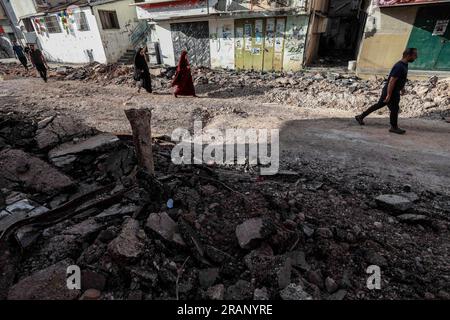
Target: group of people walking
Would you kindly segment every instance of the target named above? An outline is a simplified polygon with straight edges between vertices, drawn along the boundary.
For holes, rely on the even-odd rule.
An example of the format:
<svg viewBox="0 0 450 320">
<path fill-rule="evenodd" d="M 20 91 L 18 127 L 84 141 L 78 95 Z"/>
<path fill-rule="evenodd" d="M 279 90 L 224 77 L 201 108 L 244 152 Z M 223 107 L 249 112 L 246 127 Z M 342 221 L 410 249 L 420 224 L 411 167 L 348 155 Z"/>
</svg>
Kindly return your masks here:
<svg viewBox="0 0 450 320">
<path fill-rule="evenodd" d="M 175 97 L 182 96 L 190 96 L 197 97 L 194 86 L 189 62 L 187 56 L 187 51 L 184 50 L 181 54 L 177 67 L 175 76 L 172 82 L 172 87 L 175 87 L 174 94 Z M 134 73 L 134 80 L 138 82 L 138 93 L 143 88 L 149 93 L 153 93 L 151 82 L 151 78 L 146 57 L 147 53 L 145 48 L 139 48 L 136 53 L 134 61 L 135 72 Z"/>
<path fill-rule="evenodd" d="M 389 131 L 398 134 L 404 134 L 405 130 L 398 128 L 398 119 L 400 98 L 405 92 L 404 88 L 407 81 L 408 68 L 408 64 L 415 61 L 418 55 L 416 48 L 407 48 L 403 53 L 402 59 L 394 65 L 389 75 L 388 80 L 382 91 L 379 101 L 375 104 L 359 115 L 355 116 L 356 121 L 361 125 L 364 125 L 364 118 L 373 112 L 387 106 L 390 111 L 390 121 L 391 127 Z M 189 63 L 186 49 L 181 53 L 174 78 L 172 82 L 172 87 L 175 87 L 174 92 L 174 97 L 183 96 L 190 96 L 197 97 L 194 86 L 191 72 L 191 68 Z M 28 59 L 36 69 L 43 80 L 47 83 L 47 76 L 48 64 L 41 50 L 37 49 L 34 44 L 29 44 L 24 48 L 16 42 L 14 42 L 13 49 L 16 56 L 27 71 L 29 70 Z M 134 60 L 134 80 L 138 82 L 138 93 L 143 88 L 149 93 L 153 93 L 149 68 L 147 62 L 147 49 L 142 47 L 137 50 Z"/>
<path fill-rule="evenodd" d="M 21 63 L 27 71 L 29 71 L 28 60 L 30 60 L 42 79 L 46 82 L 48 81 L 47 71 L 49 68 L 46 60 L 40 49 L 36 48 L 35 44 L 27 44 L 24 49 L 17 41 L 14 41 L 13 46 L 13 50 L 17 58 Z"/>
</svg>

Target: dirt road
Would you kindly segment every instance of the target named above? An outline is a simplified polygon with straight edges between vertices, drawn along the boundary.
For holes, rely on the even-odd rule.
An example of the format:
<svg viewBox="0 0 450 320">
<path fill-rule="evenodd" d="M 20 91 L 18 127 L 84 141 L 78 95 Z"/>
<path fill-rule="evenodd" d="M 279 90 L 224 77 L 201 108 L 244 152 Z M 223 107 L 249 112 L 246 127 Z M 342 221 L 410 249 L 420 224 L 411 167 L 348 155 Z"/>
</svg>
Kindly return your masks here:
<svg viewBox="0 0 450 320">
<path fill-rule="evenodd" d="M 201 119 L 206 128 L 280 128 L 282 163 L 287 164 L 294 162 L 301 158 L 303 162 L 312 160 L 320 162 L 325 166 L 348 174 L 368 171 L 388 180 L 397 179 L 405 183 L 422 185 L 426 188 L 447 193 L 450 185 L 450 124 L 440 121 L 417 119 L 401 119 L 400 123 L 408 131 L 404 137 L 387 133 L 388 126 L 387 113 L 368 119 L 365 127 L 357 126 L 353 119 L 353 115 L 360 106 L 354 106 L 353 110 L 347 111 L 327 108 L 319 109 L 309 109 L 296 106 L 257 102 L 253 97 L 212 98 L 206 97 L 207 92 L 200 92 L 200 98 L 174 98 L 168 90 L 159 91 L 159 94 L 151 95 L 145 93 L 137 94 L 136 89 L 116 86 L 103 86 L 72 81 L 56 81 L 51 78 L 47 85 L 37 78 L 22 78 L 0 82 L 0 100 L 3 109 L 21 111 L 42 116 L 49 116 L 57 114 L 69 114 L 83 119 L 86 123 L 104 131 L 117 132 L 130 132 L 129 126 L 123 110 L 133 107 L 146 107 L 153 108 L 153 129 L 155 134 L 170 134 L 176 128 L 192 128 L 194 119 Z"/>
</svg>

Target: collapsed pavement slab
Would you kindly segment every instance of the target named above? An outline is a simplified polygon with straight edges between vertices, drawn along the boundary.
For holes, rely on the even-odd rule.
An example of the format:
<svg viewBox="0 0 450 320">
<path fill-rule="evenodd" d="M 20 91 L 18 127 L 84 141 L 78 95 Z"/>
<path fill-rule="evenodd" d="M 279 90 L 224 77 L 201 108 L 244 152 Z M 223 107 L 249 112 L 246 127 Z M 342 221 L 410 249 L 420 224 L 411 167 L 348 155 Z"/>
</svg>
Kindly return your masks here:
<svg viewBox="0 0 450 320">
<path fill-rule="evenodd" d="M 40 149 L 48 149 L 54 147 L 59 144 L 67 142 L 71 140 L 75 137 L 80 137 L 93 135 L 97 133 L 97 130 L 84 124 L 80 121 L 66 116 L 58 116 L 56 117 L 51 117 L 41 120 L 38 124 L 38 129 L 36 133 L 36 141 Z"/>
</svg>

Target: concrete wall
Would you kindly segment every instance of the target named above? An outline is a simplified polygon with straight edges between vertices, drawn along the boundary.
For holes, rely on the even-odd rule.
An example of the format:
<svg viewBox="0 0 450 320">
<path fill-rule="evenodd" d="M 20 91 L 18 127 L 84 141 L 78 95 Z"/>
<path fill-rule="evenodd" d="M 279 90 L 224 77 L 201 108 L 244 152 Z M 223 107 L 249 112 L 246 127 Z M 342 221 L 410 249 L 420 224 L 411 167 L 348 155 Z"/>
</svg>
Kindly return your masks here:
<svg viewBox="0 0 450 320">
<path fill-rule="evenodd" d="M 377 8 L 372 6 L 368 9 L 369 16 L 366 23 L 366 27 L 358 58 L 357 69 L 357 73 L 365 73 L 384 74 L 391 68 L 393 64 L 401 58 L 403 50 L 406 48 L 413 26 L 416 17 L 418 6 L 410 6 L 387 8 Z"/>
<path fill-rule="evenodd" d="M 221 20 L 213 19 L 209 21 L 210 42 L 211 54 L 211 68 L 223 68 L 234 69 L 235 64 L 234 45 L 234 19 L 227 19 Z"/>
<path fill-rule="evenodd" d="M 94 10 L 101 37 L 101 43 L 104 48 L 108 62 L 116 62 L 128 49 L 132 49 L 130 41 L 130 37 L 138 22 L 136 11 L 135 7 L 128 5 L 135 2 L 132 0 L 124 0 L 107 4 L 94 6 Z M 107 10 L 116 11 L 120 27 L 120 29 L 103 30 L 100 19 L 98 14 L 98 10 Z"/>
<path fill-rule="evenodd" d="M 35 8 L 33 0 L 10 0 L 11 6 L 12 6 L 16 16 L 19 20 L 22 16 L 24 16 L 36 13 L 36 8 Z"/>
<path fill-rule="evenodd" d="M 297 71 L 303 68 L 303 61 L 305 50 L 307 32 L 308 32 L 309 16 L 288 16 L 286 24 L 285 41 L 284 55 L 283 62 L 283 71 Z"/>
<path fill-rule="evenodd" d="M 103 47 L 96 19 L 89 7 L 85 7 L 80 9 L 85 13 L 87 21 L 89 25 L 89 31 L 78 31 L 75 25 L 74 30 L 75 31 L 67 33 L 62 27 L 62 33 L 42 33 L 38 34 L 38 40 L 42 48 L 44 54 L 49 61 L 72 63 L 85 63 L 90 62 L 89 52 L 93 55 L 93 60 L 102 63 L 106 63 L 107 61 Z M 35 27 L 37 31 L 36 24 Z"/>
</svg>

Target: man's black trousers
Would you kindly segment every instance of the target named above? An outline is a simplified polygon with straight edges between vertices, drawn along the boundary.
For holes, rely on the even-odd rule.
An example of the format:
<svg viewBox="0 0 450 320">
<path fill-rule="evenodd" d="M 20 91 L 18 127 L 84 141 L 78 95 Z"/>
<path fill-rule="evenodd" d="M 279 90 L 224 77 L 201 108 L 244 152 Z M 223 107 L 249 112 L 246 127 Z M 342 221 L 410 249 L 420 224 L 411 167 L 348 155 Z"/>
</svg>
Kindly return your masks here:
<svg viewBox="0 0 450 320">
<path fill-rule="evenodd" d="M 387 95 L 387 86 L 385 86 L 382 91 L 381 97 L 378 102 L 370 107 L 362 113 L 362 117 L 364 118 L 373 112 L 379 110 L 387 105 L 390 111 L 390 123 L 393 128 L 397 128 L 398 126 L 399 102 L 400 104 L 400 92 L 393 92 L 390 100 L 387 104 L 384 101 Z"/>
</svg>

